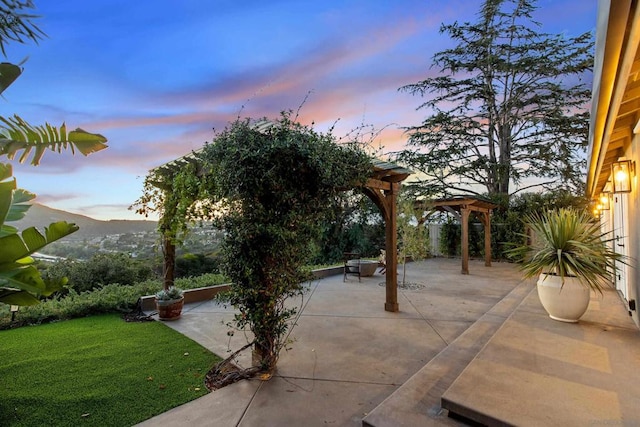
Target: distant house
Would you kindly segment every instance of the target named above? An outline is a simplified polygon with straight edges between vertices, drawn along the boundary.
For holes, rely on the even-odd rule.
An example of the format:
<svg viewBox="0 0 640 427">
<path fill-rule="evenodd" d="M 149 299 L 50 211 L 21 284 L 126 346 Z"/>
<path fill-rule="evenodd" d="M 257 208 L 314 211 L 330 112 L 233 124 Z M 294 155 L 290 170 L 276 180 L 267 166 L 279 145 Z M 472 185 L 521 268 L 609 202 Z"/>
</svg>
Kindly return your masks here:
<svg viewBox="0 0 640 427">
<path fill-rule="evenodd" d="M 640 327 L 640 319 L 637 305 L 640 292 L 640 270 L 637 265 L 640 258 L 640 184 L 638 176 L 640 164 L 640 53 L 638 48 L 640 43 L 640 8 L 637 1 L 627 0 L 599 1 L 596 41 L 596 49 L 589 143 L 587 193 L 598 207 L 604 231 L 611 231 L 616 240 L 612 243 L 615 250 L 632 258 L 629 266 L 620 264 L 616 277 L 615 284 L 620 296 L 624 301 L 636 324 Z"/>
</svg>

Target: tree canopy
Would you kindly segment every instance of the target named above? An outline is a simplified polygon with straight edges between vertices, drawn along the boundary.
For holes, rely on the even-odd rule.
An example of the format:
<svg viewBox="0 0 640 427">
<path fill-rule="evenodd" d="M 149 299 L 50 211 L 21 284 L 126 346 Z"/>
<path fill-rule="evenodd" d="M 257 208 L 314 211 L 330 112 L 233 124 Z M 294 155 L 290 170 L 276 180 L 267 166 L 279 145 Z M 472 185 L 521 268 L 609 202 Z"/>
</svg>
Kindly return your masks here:
<svg viewBox="0 0 640 427">
<path fill-rule="evenodd" d="M 435 54 L 432 64 L 442 73 L 399 89 L 427 99 L 417 108 L 427 110 L 430 115 L 420 124 L 408 128 L 409 148 L 399 153 L 399 158 L 423 174 L 424 182 L 431 192 L 443 196 L 464 193 L 507 195 L 535 186 L 581 190 L 588 134 L 588 112 L 586 106 L 590 98 L 589 73 L 593 63 L 593 41 L 589 32 L 575 37 L 565 37 L 561 34 L 550 34 L 539 31 L 540 24 L 533 20 L 534 0 L 486 0 L 480 9 L 477 21 L 442 25 L 441 32 L 447 34 L 458 44 Z"/>
</svg>

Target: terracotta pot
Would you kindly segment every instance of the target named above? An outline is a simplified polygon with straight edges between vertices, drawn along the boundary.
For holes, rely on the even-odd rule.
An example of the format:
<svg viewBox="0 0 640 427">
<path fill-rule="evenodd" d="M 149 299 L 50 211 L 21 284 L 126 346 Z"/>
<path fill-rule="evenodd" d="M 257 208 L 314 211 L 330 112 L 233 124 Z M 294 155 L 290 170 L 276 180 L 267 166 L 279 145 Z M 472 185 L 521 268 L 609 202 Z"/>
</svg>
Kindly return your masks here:
<svg viewBox="0 0 640 427">
<path fill-rule="evenodd" d="M 156 304 L 158 315 L 160 320 L 175 320 L 180 318 L 182 309 L 184 304 L 184 296 L 179 299 L 171 300 L 156 300 Z"/>
<path fill-rule="evenodd" d="M 537 283 L 537 289 L 540 301 L 547 312 L 552 319 L 565 322 L 575 323 L 586 311 L 588 307 L 590 299 L 590 289 L 579 282 L 576 277 L 565 277 L 563 286 L 562 279 L 558 276 L 541 274 Z"/>
</svg>

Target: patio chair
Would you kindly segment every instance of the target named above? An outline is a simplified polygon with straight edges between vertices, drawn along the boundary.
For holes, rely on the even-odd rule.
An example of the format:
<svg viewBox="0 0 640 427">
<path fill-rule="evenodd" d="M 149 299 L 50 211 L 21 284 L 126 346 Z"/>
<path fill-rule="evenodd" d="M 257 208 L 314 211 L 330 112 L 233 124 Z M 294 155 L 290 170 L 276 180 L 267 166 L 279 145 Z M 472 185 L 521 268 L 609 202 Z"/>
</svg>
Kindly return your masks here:
<svg viewBox="0 0 640 427">
<path fill-rule="evenodd" d="M 359 281 L 361 281 L 360 264 L 360 260 L 361 258 L 359 253 L 355 252 L 343 252 L 344 269 L 344 273 L 343 282 L 346 282 L 347 276 L 349 274 L 353 274 L 358 276 Z"/>
</svg>

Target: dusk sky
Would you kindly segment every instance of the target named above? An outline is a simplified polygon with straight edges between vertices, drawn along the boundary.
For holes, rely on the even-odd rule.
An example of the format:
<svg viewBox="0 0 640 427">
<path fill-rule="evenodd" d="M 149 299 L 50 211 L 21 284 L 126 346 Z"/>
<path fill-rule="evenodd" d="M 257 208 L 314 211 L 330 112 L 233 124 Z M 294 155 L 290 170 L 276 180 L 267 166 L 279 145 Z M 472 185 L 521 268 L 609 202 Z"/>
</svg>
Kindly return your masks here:
<svg viewBox="0 0 640 427">
<path fill-rule="evenodd" d="M 401 149 L 407 139 L 401 127 L 420 123 L 428 112 L 414 109 L 423 101 L 396 89 L 435 74 L 438 70 L 430 68 L 432 55 L 452 44 L 439 30 L 441 23 L 475 21 L 480 0 L 331 0 L 315 1 L 147 0 L 36 0 L 37 24 L 49 36 L 37 44 L 9 44 L 5 61 L 17 63 L 28 56 L 23 75 L 4 93 L 0 105 L 0 116 L 20 115 L 32 124 L 52 123 L 102 134 L 108 139 L 109 149 L 87 156 L 46 152 L 40 166 L 14 165 L 19 187 L 37 193 L 39 203 L 100 219 L 145 219 L 127 208 L 140 196 L 146 171 L 200 147 L 213 136 L 213 127 L 220 130 L 239 115 L 275 118 L 281 110 L 297 110 L 309 93 L 299 116 L 301 123 L 315 122 L 317 130 L 324 131 L 338 120 L 334 133 L 339 138 L 362 123 L 383 130 L 375 143 L 385 152 Z M 597 0 L 541 0 L 535 17 L 542 25 L 541 31 L 576 36 L 587 31 L 595 31 Z"/>
</svg>

